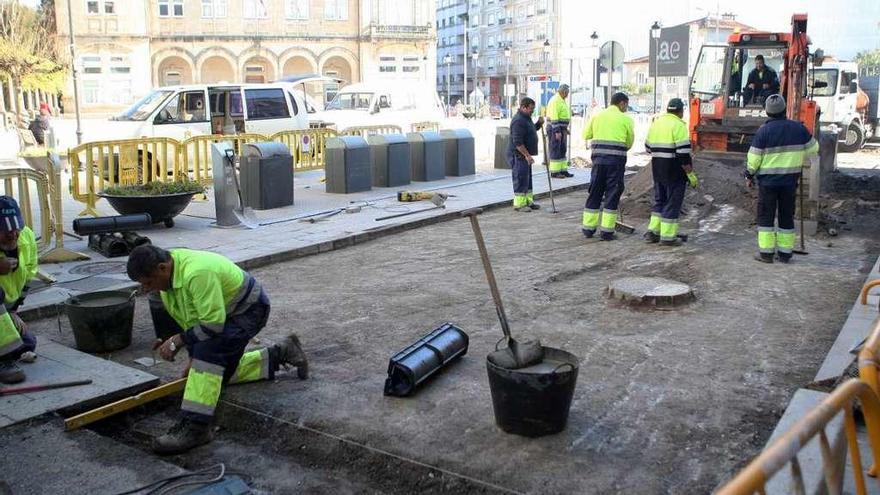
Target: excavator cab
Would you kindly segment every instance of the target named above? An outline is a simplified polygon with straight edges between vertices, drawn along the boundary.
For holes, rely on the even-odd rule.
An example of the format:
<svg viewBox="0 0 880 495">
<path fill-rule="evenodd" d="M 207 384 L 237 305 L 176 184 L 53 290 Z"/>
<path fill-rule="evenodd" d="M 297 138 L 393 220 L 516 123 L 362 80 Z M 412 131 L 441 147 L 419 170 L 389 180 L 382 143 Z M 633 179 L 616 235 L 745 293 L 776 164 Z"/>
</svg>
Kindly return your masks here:
<svg viewBox="0 0 880 495">
<path fill-rule="evenodd" d="M 742 161 L 758 128 L 768 119 L 763 107 L 764 100 L 771 94 L 780 93 L 787 99 L 789 118 L 801 119 L 812 130 L 816 115 L 808 116 L 810 109 L 815 113 L 815 102 L 806 101 L 807 88 L 805 75 L 809 41 L 806 35 L 806 15 L 795 15 L 792 21 L 793 33 L 773 33 L 759 32 L 731 34 L 726 45 L 704 45 L 701 49 L 691 80 L 690 125 L 692 142 L 698 154 L 710 159 Z M 759 67 L 758 58 L 763 59 L 763 67 Z"/>
</svg>

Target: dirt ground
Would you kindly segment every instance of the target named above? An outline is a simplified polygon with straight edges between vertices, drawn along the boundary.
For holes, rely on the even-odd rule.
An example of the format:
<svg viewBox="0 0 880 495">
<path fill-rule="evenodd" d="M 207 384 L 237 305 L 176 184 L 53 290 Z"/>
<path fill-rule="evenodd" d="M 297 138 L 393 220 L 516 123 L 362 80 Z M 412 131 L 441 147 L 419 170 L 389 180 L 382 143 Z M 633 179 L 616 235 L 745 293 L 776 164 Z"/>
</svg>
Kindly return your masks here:
<svg viewBox="0 0 880 495">
<path fill-rule="evenodd" d="M 220 441 L 171 461 L 190 469 L 223 460 L 234 470 L 246 472 L 256 487 L 270 493 L 472 493 L 707 493 L 760 451 L 793 392 L 810 381 L 835 338 L 880 246 L 880 232 L 855 228 L 833 239 L 809 240 L 809 256 L 797 257 L 792 265 L 763 265 L 751 259 L 756 250 L 754 231 L 748 227 L 750 212 L 713 200 L 683 224 L 692 237 L 684 247 L 668 248 L 644 244 L 639 233 L 611 243 L 583 239 L 579 227 L 584 193 L 557 197 L 559 212 L 514 213 L 506 209 L 484 213 L 481 222 L 514 333 L 575 353 L 582 362 L 567 429 L 559 434 L 534 440 L 505 434 L 494 425 L 484 358 L 501 334 L 468 222 L 459 220 L 413 230 L 353 247 L 255 270 L 274 304 L 268 327 L 259 336 L 262 345 L 281 339 L 288 331 L 298 332 L 313 363 L 311 380 L 282 377 L 275 382 L 230 387 L 220 408 Z M 382 389 L 389 357 L 446 320 L 455 322 L 470 335 L 470 352 L 409 399 L 383 397 Z M 698 296 L 695 303 L 675 311 L 634 310 L 607 302 L 602 291 L 612 279 L 631 275 L 662 276 L 691 284 Z M 125 362 L 146 355 L 153 334 L 145 299 L 138 300 L 134 346 L 111 358 Z M 135 415 L 98 430 L 141 448 L 154 420 Z M 72 344 L 69 329 L 59 333 L 55 319 L 31 323 L 39 335 Z M 168 378 L 177 373 L 179 362 L 149 369 Z M 648 218 L 633 213 L 625 219 L 643 230 Z"/>
</svg>

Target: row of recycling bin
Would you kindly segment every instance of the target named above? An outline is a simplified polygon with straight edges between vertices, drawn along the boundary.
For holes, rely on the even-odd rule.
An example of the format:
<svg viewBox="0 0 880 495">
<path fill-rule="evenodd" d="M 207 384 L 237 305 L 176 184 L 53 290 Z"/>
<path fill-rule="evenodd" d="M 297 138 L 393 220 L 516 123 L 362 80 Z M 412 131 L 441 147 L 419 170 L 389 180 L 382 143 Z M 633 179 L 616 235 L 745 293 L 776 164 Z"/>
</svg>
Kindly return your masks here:
<svg viewBox="0 0 880 495">
<path fill-rule="evenodd" d="M 325 153 L 325 169 L 326 193 L 353 193 L 367 191 L 374 187 L 395 187 L 407 185 L 414 181 L 425 182 L 440 180 L 448 176 L 466 176 L 475 174 L 475 147 L 473 135 L 467 129 L 453 129 L 436 132 L 430 131 L 405 134 L 376 135 L 365 138 L 358 136 L 345 136 L 327 139 Z"/>
</svg>

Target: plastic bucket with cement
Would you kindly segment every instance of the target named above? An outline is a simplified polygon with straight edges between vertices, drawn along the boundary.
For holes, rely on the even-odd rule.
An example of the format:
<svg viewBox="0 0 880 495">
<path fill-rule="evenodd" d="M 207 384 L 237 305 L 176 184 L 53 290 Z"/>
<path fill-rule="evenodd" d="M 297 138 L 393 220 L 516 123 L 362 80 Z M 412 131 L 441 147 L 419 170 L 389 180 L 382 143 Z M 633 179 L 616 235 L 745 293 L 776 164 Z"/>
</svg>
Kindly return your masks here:
<svg viewBox="0 0 880 495">
<path fill-rule="evenodd" d="M 572 354 L 562 350 L 544 346 L 545 356 L 543 362 L 529 367 L 513 370 L 496 365 L 493 357 L 508 350 L 495 351 L 487 356 L 487 369 L 496 423 L 503 431 L 523 436 L 534 437 L 557 433 L 565 428 L 576 383 L 579 367 L 579 360 Z"/>
<path fill-rule="evenodd" d="M 134 312 L 135 306 L 134 293 L 126 291 L 100 291 L 70 297 L 64 304 L 66 313 L 72 328 L 77 349 L 84 352 L 95 353 L 101 353 L 114 351 L 125 348 L 131 344 Z"/>
<path fill-rule="evenodd" d="M 149 307 L 156 337 L 164 341 L 175 335 L 183 332 L 183 330 L 172 316 L 166 310 L 160 296 L 156 293 L 151 293 L 148 297 Z"/>
</svg>

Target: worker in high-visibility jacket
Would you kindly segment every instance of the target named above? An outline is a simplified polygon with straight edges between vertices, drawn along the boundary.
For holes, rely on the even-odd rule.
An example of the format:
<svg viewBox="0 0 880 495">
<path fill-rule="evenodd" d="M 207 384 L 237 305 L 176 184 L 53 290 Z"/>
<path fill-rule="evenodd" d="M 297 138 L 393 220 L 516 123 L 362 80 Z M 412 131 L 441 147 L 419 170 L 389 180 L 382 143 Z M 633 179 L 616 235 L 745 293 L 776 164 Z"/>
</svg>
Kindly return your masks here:
<svg viewBox="0 0 880 495">
<path fill-rule="evenodd" d="M 556 93 L 549 101 L 546 107 L 546 119 L 548 123 L 547 133 L 549 150 L 548 165 L 552 177 L 562 179 L 574 177 L 568 170 L 569 164 L 567 155 L 569 142 L 571 111 L 566 99 L 569 95 L 570 90 L 568 84 L 562 84 Z"/>
<path fill-rule="evenodd" d="M 165 434 L 154 439 L 153 450 L 160 454 L 173 454 L 182 452 L 211 441 L 213 417 L 224 383 L 241 383 L 272 379 L 281 366 L 295 366 L 300 378 L 308 378 L 308 364 L 297 337 L 291 333 L 280 345 L 244 352 L 248 343 L 267 324 L 270 308 L 268 296 L 256 279 L 226 258 L 214 253 L 183 249 L 165 250 L 149 244 L 132 249 L 127 265 L 128 276 L 142 285 L 146 292 L 158 291 L 165 309 L 184 330 L 161 343 L 157 350 L 162 358 L 171 361 L 182 348 L 186 348 L 190 357 L 186 372 L 187 380 L 183 396 L 181 420 Z"/>
<path fill-rule="evenodd" d="M 667 104 L 667 112 L 654 120 L 650 127 L 646 138 L 645 147 L 652 157 L 652 174 L 654 185 L 654 202 L 648 230 L 644 237 L 648 242 L 671 246 L 680 245 L 681 241 L 678 237 L 678 222 L 687 184 L 696 189 L 699 180 L 693 170 L 691 147 L 687 125 L 682 119 L 684 112 L 684 102 L 678 98 L 674 98 Z"/>
<path fill-rule="evenodd" d="M 624 177 L 627 153 L 634 141 L 634 128 L 632 119 L 626 115 L 629 99 L 625 93 L 619 92 L 612 96 L 611 103 L 607 108 L 593 117 L 583 130 L 583 139 L 590 141 L 592 163 L 591 178 L 588 196 L 582 218 L 582 232 L 588 238 L 592 238 L 599 228 L 602 240 L 615 240 L 614 232 L 617 221 L 619 200 L 624 190 Z"/>
<path fill-rule="evenodd" d="M 757 179 L 759 190 L 757 213 L 759 255 L 755 259 L 765 263 L 773 263 L 775 254 L 780 262 L 786 263 L 790 261 L 795 243 L 794 215 L 797 191 L 805 160 L 810 160 L 812 166 L 818 167 L 818 144 L 809 131 L 802 123 L 786 118 L 786 102 L 780 94 L 772 94 L 765 101 L 765 110 L 770 119 L 759 128 L 752 141 L 747 158 L 748 163 L 745 175 L 748 187 L 752 187 Z"/>
<path fill-rule="evenodd" d="M 26 326 L 16 312 L 27 294 L 28 283 L 36 276 L 38 269 L 38 260 L 37 247 L 33 231 L 25 225 L 20 208 L 15 199 L 8 196 L 0 196 L 0 293 L 3 303 L 0 313 L 0 383 L 9 384 L 24 381 L 26 377 L 24 372 L 17 366 L 17 361 L 27 353 L 33 354 L 36 344 L 36 338 L 27 330 Z"/>
</svg>

